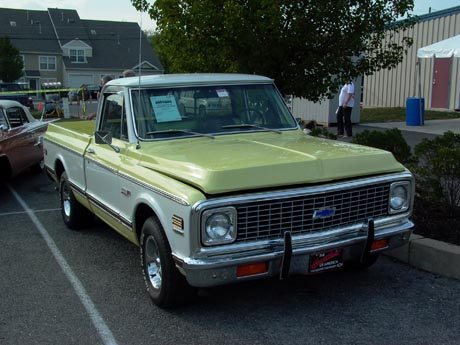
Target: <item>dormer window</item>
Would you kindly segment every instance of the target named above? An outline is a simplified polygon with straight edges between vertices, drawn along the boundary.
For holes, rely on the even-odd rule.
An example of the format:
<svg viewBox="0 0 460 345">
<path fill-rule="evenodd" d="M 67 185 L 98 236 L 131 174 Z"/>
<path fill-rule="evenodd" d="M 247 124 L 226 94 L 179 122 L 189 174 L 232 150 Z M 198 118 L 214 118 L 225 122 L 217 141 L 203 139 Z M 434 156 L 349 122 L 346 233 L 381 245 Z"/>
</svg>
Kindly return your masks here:
<svg viewBox="0 0 460 345">
<path fill-rule="evenodd" d="M 85 63 L 85 51 L 81 49 L 70 49 L 69 53 L 70 59 L 71 62 L 80 63 Z"/>
</svg>

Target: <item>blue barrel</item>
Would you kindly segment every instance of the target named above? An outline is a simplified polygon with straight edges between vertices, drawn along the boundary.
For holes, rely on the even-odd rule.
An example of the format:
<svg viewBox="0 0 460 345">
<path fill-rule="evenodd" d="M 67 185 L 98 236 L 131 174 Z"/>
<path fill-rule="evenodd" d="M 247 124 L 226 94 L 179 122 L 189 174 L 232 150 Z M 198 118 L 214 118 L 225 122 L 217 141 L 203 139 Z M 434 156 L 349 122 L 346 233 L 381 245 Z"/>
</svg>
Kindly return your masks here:
<svg viewBox="0 0 460 345">
<path fill-rule="evenodd" d="M 424 115 L 425 111 L 424 102 L 424 98 L 412 97 L 408 97 L 406 100 L 406 126 L 417 126 L 424 125 Z"/>
</svg>

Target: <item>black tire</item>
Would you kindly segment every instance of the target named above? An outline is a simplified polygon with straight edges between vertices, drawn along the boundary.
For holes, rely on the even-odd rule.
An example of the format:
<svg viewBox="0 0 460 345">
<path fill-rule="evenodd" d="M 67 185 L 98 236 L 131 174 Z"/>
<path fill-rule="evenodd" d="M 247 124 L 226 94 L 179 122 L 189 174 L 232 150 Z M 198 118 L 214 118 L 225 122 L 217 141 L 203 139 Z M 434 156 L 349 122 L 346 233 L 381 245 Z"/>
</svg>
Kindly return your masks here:
<svg viewBox="0 0 460 345">
<path fill-rule="evenodd" d="M 345 269 L 349 271 L 361 271 L 365 270 L 375 264 L 379 257 L 379 254 L 371 254 L 362 262 L 359 260 L 353 261 L 349 261 L 345 263 Z"/>
<path fill-rule="evenodd" d="M 193 289 L 188 285 L 184 276 L 178 271 L 172 258 L 170 246 L 159 221 L 154 217 L 150 217 L 144 222 L 140 239 L 140 254 L 142 271 L 147 290 L 153 303 L 159 307 L 167 309 L 175 306 L 184 301 Z"/>
<path fill-rule="evenodd" d="M 82 205 L 76 200 L 72 190 L 68 181 L 68 178 L 65 172 L 63 172 L 60 178 L 60 188 L 59 188 L 61 208 L 61 212 L 63 220 L 67 227 L 73 230 L 78 230 L 87 227 L 92 222 L 93 216 L 91 212 Z"/>
</svg>

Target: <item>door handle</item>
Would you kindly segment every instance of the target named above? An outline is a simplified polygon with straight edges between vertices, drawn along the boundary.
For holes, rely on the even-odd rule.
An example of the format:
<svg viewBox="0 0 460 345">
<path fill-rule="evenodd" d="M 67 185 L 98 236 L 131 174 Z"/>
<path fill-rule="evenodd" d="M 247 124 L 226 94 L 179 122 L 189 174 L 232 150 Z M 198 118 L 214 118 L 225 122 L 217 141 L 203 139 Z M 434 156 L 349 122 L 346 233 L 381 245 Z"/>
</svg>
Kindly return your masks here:
<svg viewBox="0 0 460 345">
<path fill-rule="evenodd" d="M 95 150 L 93 148 L 89 148 L 85 151 L 90 154 L 95 154 Z"/>
</svg>

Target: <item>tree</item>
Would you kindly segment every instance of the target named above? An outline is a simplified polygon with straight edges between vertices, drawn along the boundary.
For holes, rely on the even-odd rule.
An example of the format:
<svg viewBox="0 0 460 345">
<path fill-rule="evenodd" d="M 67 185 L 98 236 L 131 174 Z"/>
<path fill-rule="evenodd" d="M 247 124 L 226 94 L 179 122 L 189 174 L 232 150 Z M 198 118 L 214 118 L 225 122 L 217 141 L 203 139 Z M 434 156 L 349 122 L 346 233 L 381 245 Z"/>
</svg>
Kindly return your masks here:
<svg viewBox="0 0 460 345">
<path fill-rule="evenodd" d="M 8 37 L 0 37 L 0 79 L 6 82 L 10 82 L 15 81 L 21 77 L 23 73 L 23 62 L 18 49 L 14 47 Z"/>
<path fill-rule="evenodd" d="M 157 24 L 158 35 L 156 41 L 156 48 L 160 55 L 167 59 L 170 72 L 236 72 L 261 74 L 274 78 L 282 92 L 315 100 L 334 94 L 343 82 L 361 75 L 370 74 L 383 68 L 393 68 L 401 61 L 408 47 L 412 46 L 412 39 L 404 34 L 412 24 L 410 13 L 413 8 L 413 0 L 326 0 L 322 1 L 300 0 L 156 0 L 151 4 L 146 0 L 130 0 L 138 10 L 147 11 Z M 403 17 L 409 18 L 403 21 L 396 21 Z"/>
</svg>

